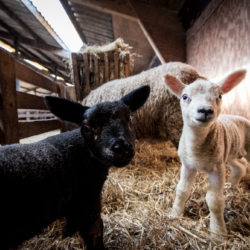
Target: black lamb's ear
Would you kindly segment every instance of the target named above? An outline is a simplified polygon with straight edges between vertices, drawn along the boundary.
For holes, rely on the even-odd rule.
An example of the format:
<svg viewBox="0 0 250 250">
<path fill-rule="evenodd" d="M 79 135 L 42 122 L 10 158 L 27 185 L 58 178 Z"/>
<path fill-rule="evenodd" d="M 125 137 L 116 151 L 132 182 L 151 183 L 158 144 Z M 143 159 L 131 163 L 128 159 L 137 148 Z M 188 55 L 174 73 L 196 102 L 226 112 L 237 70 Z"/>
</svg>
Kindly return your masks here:
<svg viewBox="0 0 250 250">
<path fill-rule="evenodd" d="M 62 98 L 55 97 L 51 96 L 46 96 L 45 98 L 45 102 L 49 110 L 56 116 L 60 119 L 66 121 L 78 124 L 79 125 L 83 124 L 82 123 L 83 116 L 84 112 L 90 107 L 83 106 L 79 103 Z"/>
<path fill-rule="evenodd" d="M 148 85 L 144 85 L 134 90 L 123 97 L 120 100 L 126 104 L 130 109 L 133 112 L 140 108 L 146 101 L 148 99 L 150 92 L 150 86 Z"/>
</svg>

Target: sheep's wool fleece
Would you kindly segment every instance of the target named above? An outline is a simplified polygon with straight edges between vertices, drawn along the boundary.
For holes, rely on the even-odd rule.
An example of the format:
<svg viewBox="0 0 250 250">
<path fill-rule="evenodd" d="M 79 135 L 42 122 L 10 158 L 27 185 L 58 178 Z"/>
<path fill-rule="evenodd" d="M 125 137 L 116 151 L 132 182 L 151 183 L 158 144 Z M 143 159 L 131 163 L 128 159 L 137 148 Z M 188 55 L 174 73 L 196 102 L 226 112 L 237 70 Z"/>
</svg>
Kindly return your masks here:
<svg viewBox="0 0 250 250">
<path fill-rule="evenodd" d="M 146 138 L 150 137 L 159 138 L 165 138 L 171 141 L 176 147 L 178 145 L 182 130 L 183 124 L 179 101 L 177 98 L 168 91 L 164 81 L 164 77 L 167 73 L 173 75 L 186 84 L 190 84 L 199 78 L 206 79 L 198 74 L 196 70 L 192 66 L 178 62 L 170 62 L 141 73 L 137 75 L 126 78 L 114 80 L 105 84 L 94 90 L 83 100 L 82 105 L 91 106 L 99 102 L 117 100 L 134 89 L 145 84 L 150 85 L 151 89 L 149 98 L 142 108 L 135 113 L 133 121 L 137 138 Z"/>
</svg>

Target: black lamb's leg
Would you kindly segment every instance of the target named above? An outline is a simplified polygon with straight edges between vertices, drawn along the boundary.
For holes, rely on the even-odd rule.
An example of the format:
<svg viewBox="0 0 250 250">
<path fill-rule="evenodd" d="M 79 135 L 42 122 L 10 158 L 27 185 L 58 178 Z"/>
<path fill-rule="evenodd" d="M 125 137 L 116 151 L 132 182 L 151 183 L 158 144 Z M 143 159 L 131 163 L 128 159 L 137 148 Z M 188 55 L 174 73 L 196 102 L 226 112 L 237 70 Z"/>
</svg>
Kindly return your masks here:
<svg viewBox="0 0 250 250">
<path fill-rule="evenodd" d="M 80 226 L 79 224 L 79 231 L 85 243 L 86 247 L 87 250 L 105 250 L 106 248 L 104 247 L 103 240 L 103 223 L 100 214 L 95 213 L 92 213 L 85 217 L 84 223 L 83 220 Z"/>
<path fill-rule="evenodd" d="M 77 229 L 77 225 L 76 218 L 75 218 L 71 216 L 67 216 L 66 219 L 66 223 L 62 230 L 62 238 L 70 237 L 75 233 Z"/>
</svg>

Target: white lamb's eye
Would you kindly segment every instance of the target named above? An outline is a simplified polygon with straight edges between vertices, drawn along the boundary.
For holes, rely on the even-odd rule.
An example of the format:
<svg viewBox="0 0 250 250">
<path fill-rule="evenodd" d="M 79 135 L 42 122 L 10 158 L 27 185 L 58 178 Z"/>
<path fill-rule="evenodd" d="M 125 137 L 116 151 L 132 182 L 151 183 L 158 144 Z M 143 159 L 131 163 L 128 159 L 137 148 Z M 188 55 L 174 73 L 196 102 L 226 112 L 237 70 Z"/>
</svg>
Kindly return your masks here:
<svg viewBox="0 0 250 250">
<path fill-rule="evenodd" d="M 222 99 L 222 95 L 220 93 L 219 98 Z"/>
<path fill-rule="evenodd" d="M 182 96 L 183 100 L 185 100 L 189 97 L 188 96 L 187 94 L 183 94 Z"/>
</svg>

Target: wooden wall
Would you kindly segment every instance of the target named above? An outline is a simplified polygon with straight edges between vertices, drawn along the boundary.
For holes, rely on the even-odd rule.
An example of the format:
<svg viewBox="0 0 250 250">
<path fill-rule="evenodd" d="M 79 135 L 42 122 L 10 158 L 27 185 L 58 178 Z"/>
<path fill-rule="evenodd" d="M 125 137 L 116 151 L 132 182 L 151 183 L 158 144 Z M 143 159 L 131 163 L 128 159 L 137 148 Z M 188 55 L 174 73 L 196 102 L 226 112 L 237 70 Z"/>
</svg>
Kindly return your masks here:
<svg viewBox="0 0 250 250">
<path fill-rule="evenodd" d="M 196 68 L 200 74 L 206 76 L 210 79 L 215 81 L 222 78 L 229 73 L 239 68 L 246 68 L 250 71 L 250 0 L 212 0 L 208 5 L 201 15 L 194 23 L 192 27 L 187 32 L 186 43 L 187 41 L 187 62 Z M 243 115 L 250 118 L 250 72 L 244 82 L 231 92 L 222 98 L 225 99 L 225 103 L 223 111 L 236 114 Z"/>
</svg>

